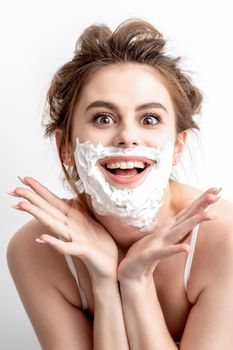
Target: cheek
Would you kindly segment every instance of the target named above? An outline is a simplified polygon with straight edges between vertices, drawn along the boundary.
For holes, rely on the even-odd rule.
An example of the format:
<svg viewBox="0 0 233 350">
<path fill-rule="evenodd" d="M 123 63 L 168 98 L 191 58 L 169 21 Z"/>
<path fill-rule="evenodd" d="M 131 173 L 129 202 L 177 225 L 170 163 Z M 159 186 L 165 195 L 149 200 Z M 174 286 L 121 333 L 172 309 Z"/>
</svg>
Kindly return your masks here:
<svg viewBox="0 0 233 350">
<path fill-rule="evenodd" d="M 163 148 L 169 141 L 174 143 L 175 138 L 175 134 L 171 132 L 172 133 L 162 133 L 154 134 L 149 137 L 147 137 L 147 142 L 148 146 L 152 147 L 161 148 L 159 147 Z"/>
<path fill-rule="evenodd" d="M 76 144 L 76 139 L 78 138 L 81 143 L 82 141 L 82 143 L 88 140 L 92 141 L 91 140 L 92 135 L 93 136 L 89 130 L 89 128 L 84 125 L 83 124 L 83 123 L 77 121 L 73 124 L 72 129 L 72 134 L 71 132 L 72 142 L 74 144 Z"/>
<path fill-rule="evenodd" d="M 79 142 L 82 143 L 89 141 L 94 145 L 97 145 L 100 141 L 102 144 L 103 145 L 107 145 L 109 141 L 110 137 L 109 132 L 107 135 L 105 131 L 105 133 L 93 132 L 93 128 L 91 131 L 90 128 L 82 128 L 82 129 L 81 133 L 80 131 L 73 132 L 72 139 L 73 144 L 76 144 L 76 140 L 78 137 Z"/>
</svg>

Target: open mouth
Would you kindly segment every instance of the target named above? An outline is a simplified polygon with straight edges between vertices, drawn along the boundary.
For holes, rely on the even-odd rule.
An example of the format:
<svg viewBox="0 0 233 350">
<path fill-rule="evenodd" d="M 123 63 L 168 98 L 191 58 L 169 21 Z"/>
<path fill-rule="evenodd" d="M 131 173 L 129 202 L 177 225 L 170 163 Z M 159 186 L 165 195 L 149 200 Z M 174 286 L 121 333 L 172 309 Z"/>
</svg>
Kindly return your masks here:
<svg viewBox="0 0 233 350">
<path fill-rule="evenodd" d="M 144 174 L 148 172 L 154 162 L 149 160 L 142 157 L 124 157 L 113 157 L 104 159 L 100 161 L 100 165 L 101 165 L 103 169 L 105 174 L 111 179 L 119 183 L 129 183 L 134 182 L 140 179 Z"/>
</svg>

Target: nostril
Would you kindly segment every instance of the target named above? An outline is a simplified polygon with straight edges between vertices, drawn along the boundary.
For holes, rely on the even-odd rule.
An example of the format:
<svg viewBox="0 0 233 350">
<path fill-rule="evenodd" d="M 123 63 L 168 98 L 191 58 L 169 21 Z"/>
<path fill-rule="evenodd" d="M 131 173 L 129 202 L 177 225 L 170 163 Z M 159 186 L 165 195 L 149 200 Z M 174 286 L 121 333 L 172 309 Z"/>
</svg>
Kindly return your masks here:
<svg viewBox="0 0 233 350">
<path fill-rule="evenodd" d="M 118 142 L 117 145 L 120 146 L 127 148 L 131 148 L 134 147 L 139 146 L 139 144 L 135 142 L 130 143 L 132 142 L 128 142 L 120 141 L 122 142 Z"/>
</svg>

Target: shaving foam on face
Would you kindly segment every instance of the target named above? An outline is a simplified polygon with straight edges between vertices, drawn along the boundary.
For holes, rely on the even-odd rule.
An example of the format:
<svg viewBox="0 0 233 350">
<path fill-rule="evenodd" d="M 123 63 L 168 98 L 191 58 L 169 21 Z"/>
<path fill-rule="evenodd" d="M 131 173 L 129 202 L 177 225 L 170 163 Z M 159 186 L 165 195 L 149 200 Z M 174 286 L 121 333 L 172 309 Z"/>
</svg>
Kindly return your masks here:
<svg viewBox="0 0 233 350">
<path fill-rule="evenodd" d="M 163 149 L 140 146 L 132 148 L 104 147 L 100 142 L 96 147 L 88 141 L 80 144 L 78 138 L 76 141 L 76 148 L 74 154 L 77 170 L 83 186 L 83 190 L 90 195 L 93 207 L 97 214 L 105 216 L 110 215 L 118 217 L 126 224 L 139 228 L 143 231 L 151 230 L 156 224 L 155 216 L 163 203 L 164 193 L 168 183 L 172 168 L 172 163 L 174 146 L 174 142 L 169 140 Z M 119 188 L 110 184 L 101 169 L 97 166 L 97 162 L 102 159 L 114 156 L 139 156 L 155 161 L 151 169 L 141 184 L 132 188 Z"/>
</svg>

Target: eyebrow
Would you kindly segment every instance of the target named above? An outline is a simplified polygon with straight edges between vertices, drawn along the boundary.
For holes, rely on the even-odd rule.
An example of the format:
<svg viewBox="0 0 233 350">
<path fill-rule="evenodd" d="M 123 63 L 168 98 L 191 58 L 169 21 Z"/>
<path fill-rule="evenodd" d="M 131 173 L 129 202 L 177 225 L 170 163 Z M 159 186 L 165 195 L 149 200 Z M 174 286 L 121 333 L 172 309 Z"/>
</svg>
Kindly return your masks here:
<svg viewBox="0 0 233 350">
<path fill-rule="evenodd" d="M 104 107 L 115 111 L 119 111 L 118 110 L 117 106 L 110 102 L 99 100 L 97 100 L 89 104 L 85 111 L 87 112 L 90 109 L 96 107 Z M 158 102 L 149 102 L 144 104 L 143 104 L 136 107 L 136 111 L 139 111 L 148 108 L 158 108 L 163 109 L 167 114 L 168 112 L 164 105 Z"/>
</svg>

